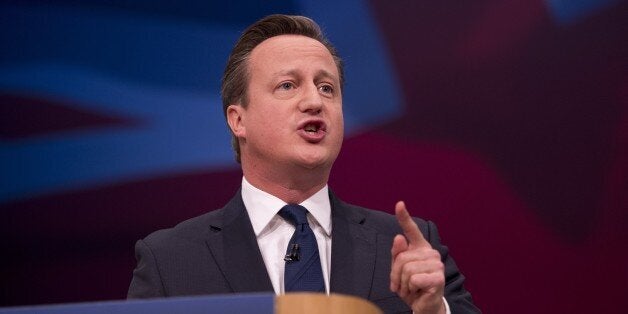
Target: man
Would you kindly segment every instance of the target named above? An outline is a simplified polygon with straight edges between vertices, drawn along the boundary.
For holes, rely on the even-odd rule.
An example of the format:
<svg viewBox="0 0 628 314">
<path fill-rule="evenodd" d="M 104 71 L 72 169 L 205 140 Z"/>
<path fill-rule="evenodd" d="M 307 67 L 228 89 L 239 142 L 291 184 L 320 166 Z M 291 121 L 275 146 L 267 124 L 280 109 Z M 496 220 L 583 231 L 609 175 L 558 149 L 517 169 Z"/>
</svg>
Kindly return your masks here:
<svg viewBox="0 0 628 314">
<path fill-rule="evenodd" d="M 236 44 L 229 58 L 222 84 L 223 105 L 226 119 L 233 136 L 234 151 L 243 171 L 242 188 L 225 207 L 186 221 L 173 228 L 156 232 L 136 244 L 137 264 L 128 294 L 129 298 L 259 291 L 274 291 L 279 294 L 291 291 L 322 291 L 355 295 L 372 301 L 387 313 L 409 312 L 422 313 L 479 313 L 463 285 L 464 280 L 445 247 L 440 244 L 436 228 L 432 223 L 410 217 L 403 202 L 396 203 L 396 217 L 380 212 L 343 203 L 328 190 L 327 183 L 331 168 L 340 150 L 343 138 L 342 93 L 343 78 L 341 61 L 332 45 L 325 39 L 316 23 L 307 18 L 298 16 L 272 15 L 257 22 L 247 29 Z"/>
</svg>

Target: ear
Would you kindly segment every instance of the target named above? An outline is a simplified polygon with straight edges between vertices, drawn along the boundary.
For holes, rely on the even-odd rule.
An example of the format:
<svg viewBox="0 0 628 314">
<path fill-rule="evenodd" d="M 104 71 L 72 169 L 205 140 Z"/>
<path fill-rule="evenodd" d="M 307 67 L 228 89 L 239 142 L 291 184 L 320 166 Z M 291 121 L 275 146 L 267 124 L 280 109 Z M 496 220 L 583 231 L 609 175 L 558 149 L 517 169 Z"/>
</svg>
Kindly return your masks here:
<svg viewBox="0 0 628 314">
<path fill-rule="evenodd" d="M 243 117 L 245 110 L 241 105 L 229 105 L 226 114 L 227 118 L 227 122 L 230 128 L 234 135 L 238 138 L 245 138 L 245 127 L 243 121 Z"/>
</svg>

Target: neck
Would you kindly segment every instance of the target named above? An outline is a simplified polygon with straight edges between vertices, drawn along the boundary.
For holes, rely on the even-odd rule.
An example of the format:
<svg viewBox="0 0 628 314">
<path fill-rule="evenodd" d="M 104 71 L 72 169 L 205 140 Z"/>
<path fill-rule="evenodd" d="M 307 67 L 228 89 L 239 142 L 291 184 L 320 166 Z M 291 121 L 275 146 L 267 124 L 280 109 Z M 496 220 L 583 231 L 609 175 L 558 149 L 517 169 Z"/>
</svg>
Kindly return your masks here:
<svg viewBox="0 0 628 314">
<path fill-rule="evenodd" d="M 247 167 L 243 163 L 242 168 L 244 176 L 249 183 L 257 188 L 274 196 L 289 204 L 298 204 L 306 200 L 324 187 L 327 183 L 329 175 L 329 170 L 323 172 L 310 169 L 305 169 L 302 171 L 288 171 L 281 173 L 270 171 L 256 171 Z"/>
</svg>

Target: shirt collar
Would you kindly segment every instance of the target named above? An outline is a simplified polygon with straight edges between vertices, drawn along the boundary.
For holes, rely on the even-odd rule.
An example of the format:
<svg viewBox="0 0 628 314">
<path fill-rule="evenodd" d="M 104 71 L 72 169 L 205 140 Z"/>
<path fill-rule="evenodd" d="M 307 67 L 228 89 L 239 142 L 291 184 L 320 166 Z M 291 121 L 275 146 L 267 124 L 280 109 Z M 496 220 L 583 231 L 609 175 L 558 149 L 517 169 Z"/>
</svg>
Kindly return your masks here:
<svg viewBox="0 0 628 314">
<path fill-rule="evenodd" d="M 242 188 L 241 192 L 243 201 L 252 224 L 254 231 L 257 237 L 271 221 L 283 206 L 287 205 L 287 203 L 276 197 L 253 186 L 243 176 L 242 183 Z M 316 222 L 323 228 L 328 237 L 331 235 L 331 208 L 327 184 L 324 187 L 309 198 L 299 204 L 307 209 Z"/>
</svg>

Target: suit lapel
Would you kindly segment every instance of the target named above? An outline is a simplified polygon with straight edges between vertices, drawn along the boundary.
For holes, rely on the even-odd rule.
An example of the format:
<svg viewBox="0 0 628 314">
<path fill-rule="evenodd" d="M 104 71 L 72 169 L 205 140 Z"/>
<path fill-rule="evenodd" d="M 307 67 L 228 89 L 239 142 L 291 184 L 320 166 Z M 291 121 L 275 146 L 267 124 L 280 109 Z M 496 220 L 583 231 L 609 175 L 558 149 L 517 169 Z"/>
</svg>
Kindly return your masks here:
<svg viewBox="0 0 628 314">
<path fill-rule="evenodd" d="M 353 295 L 368 299 L 372 285 L 376 258 L 376 232 L 369 228 L 365 228 L 363 224 L 366 217 L 364 212 L 341 202 L 330 191 L 330 198 L 332 210 L 332 244 L 331 277 L 331 292 Z"/>
<path fill-rule="evenodd" d="M 212 222 L 210 236 L 207 243 L 215 260 L 232 290 L 237 293 L 242 292 L 274 291 L 257 243 L 255 235 L 239 191 L 236 195 L 223 209 L 220 221 Z"/>
<path fill-rule="evenodd" d="M 251 223 L 242 200 L 240 191 L 234 198 L 227 204 L 210 224 L 211 233 L 206 242 L 213 257 L 233 292 L 243 292 L 274 291 L 259 249 Z M 358 208 L 347 205 L 336 198 L 330 191 L 330 198 L 332 214 L 332 247 L 330 292 L 353 295 L 368 299 L 372 286 L 376 255 L 376 231 L 363 226 L 366 217 L 364 212 Z"/>
</svg>

